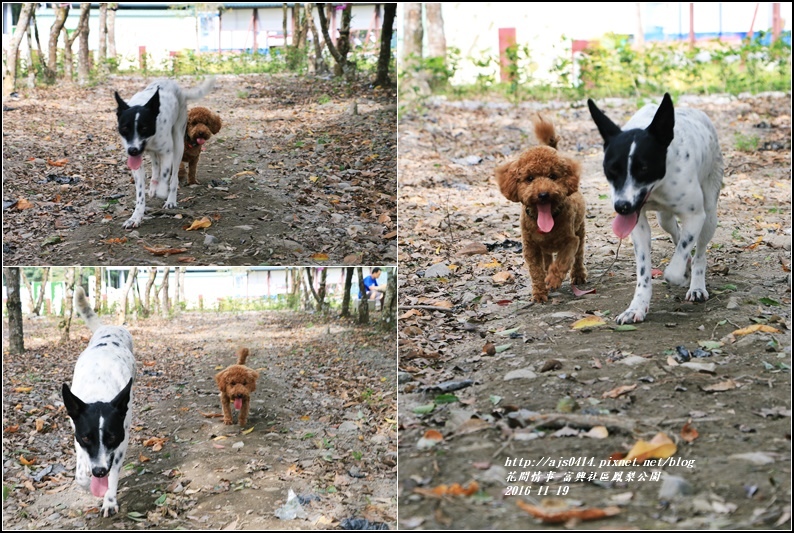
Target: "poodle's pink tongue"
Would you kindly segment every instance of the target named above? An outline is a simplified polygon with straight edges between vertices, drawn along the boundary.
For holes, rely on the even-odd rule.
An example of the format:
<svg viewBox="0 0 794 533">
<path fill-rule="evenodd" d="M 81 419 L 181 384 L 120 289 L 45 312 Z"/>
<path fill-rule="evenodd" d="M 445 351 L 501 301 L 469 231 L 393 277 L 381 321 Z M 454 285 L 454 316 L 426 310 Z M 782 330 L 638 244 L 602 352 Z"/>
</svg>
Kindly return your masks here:
<svg viewBox="0 0 794 533">
<path fill-rule="evenodd" d="M 103 497 L 108 489 L 108 482 L 109 476 L 99 478 L 92 475 L 90 483 L 90 489 L 93 495 L 97 497 Z"/>
<path fill-rule="evenodd" d="M 235 409 L 240 410 L 242 407 L 242 398 L 236 398 L 235 397 L 234 402 Z"/>
<path fill-rule="evenodd" d="M 638 212 L 627 215 L 622 215 L 618 214 L 614 220 L 612 225 L 614 234 L 622 239 L 628 236 L 636 225 L 638 221 Z"/>
<path fill-rule="evenodd" d="M 131 170 L 135 170 L 139 169 L 142 163 L 142 155 L 138 155 L 136 156 L 129 156 L 128 161 L 128 166 Z"/>
<path fill-rule="evenodd" d="M 201 138 L 197 138 L 196 141 L 197 144 L 201 145 L 205 143 L 206 141 L 205 139 Z"/>
<path fill-rule="evenodd" d="M 537 207 L 538 213 L 538 217 L 537 222 L 539 230 L 543 233 L 547 233 L 552 230 L 554 225 L 554 221 L 551 212 L 551 204 L 538 204 Z"/>
</svg>

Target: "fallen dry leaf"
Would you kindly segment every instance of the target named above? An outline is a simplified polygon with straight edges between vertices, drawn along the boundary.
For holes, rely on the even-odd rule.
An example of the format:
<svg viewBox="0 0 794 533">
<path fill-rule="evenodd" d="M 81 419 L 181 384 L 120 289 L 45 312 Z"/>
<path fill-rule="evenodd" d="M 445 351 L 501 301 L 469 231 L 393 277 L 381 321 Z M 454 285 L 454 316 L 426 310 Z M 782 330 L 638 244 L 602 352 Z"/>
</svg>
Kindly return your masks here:
<svg viewBox="0 0 794 533">
<path fill-rule="evenodd" d="M 191 231 L 210 227 L 212 223 L 209 217 L 205 216 L 198 220 L 194 220 L 191 225 L 183 228 L 187 231 Z"/>
<path fill-rule="evenodd" d="M 507 271 L 504 271 L 497 273 L 492 276 L 493 281 L 497 283 L 504 283 L 509 281 L 514 278 L 514 273 Z"/>
<path fill-rule="evenodd" d="M 518 500 L 517 505 L 523 510 L 545 523 L 564 523 L 574 519 L 583 521 L 600 519 L 617 515 L 620 511 L 619 507 L 613 506 L 600 509 L 594 508 L 586 508 L 582 509 L 572 508 L 561 510 L 557 510 L 557 508 L 549 509 L 534 505 Z"/>
<path fill-rule="evenodd" d="M 602 394 L 602 398 L 617 398 L 620 396 L 632 391 L 636 389 L 638 385 L 634 384 L 635 385 L 626 385 L 615 388 Z"/>
<path fill-rule="evenodd" d="M 48 165 L 58 167 L 62 167 L 68 164 L 69 160 L 64 158 L 65 159 L 61 159 L 54 161 L 48 159 L 47 162 Z"/>
<path fill-rule="evenodd" d="M 19 199 L 16 204 L 15 208 L 20 211 L 34 207 L 34 204 L 25 199 Z"/>
<path fill-rule="evenodd" d="M 36 458 L 33 458 L 29 460 L 27 459 L 22 455 L 20 455 L 19 460 L 21 464 L 26 466 L 30 466 L 36 463 Z"/>
<path fill-rule="evenodd" d="M 722 392 L 735 389 L 739 386 L 737 383 L 731 379 L 718 383 L 701 387 L 701 390 L 708 392 Z"/>
<path fill-rule="evenodd" d="M 318 261 L 325 261 L 329 260 L 329 258 L 328 254 L 324 253 L 316 253 L 311 256 L 311 259 Z"/>
<path fill-rule="evenodd" d="M 446 496 L 470 496 L 474 494 L 479 490 L 479 486 L 476 481 L 472 481 L 465 487 L 461 486 L 458 482 L 451 485 L 445 485 L 443 484 L 431 489 L 420 488 L 418 487 L 414 489 L 415 493 L 428 497 L 435 498 L 442 498 Z"/>
<path fill-rule="evenodd" d="M 698 431 L 691 425 L 691 418 L 682 428 L 681 432 L 681 436 L 683 440 L 690 443 L 697 439 L 699 435 Z"/>
<path fill-rule="evenodd" d="M 164 256 L 177 254 L 186 252 L 188 250 L 185 248 L 170 248 L 157 246 L 155 247 L 150 247 L 143 245 L 144 249 L 156 256 Z"/>
<path fill-rule="evenodd" d="M 584 329 L 588 329 L 601 326 L 606 325 L 606 321 L 602 318 L 594 315 L 591 315 L 575 322 L 571 325 L 572 329 L 579 330 Z"/>
<path fill-rule="evenodd" d="M 731 333 L 733 335 L 740 335 L 738 336 L 747 335 L 759 331 L 769 333 L 780 333 L 780 331 L 774 327 L 762 324 L 753 324 L 753 325 L 740 329 L 736 330 Z"/>
<path fill-rule="evenodd" d="M 624 459 L 630 462 L 635 459 L 641 464 L 647 459 L 654 459 L 667 458 L 675 454 L 677 447 L 669 437 L 664 433 L 660 432 L 650 441 L 645 441 L 641 440 L 636 443 L 625 457 Z"/>
<path fill-rule="evenodd" d="M 122 237 L 120 238 L 113 238 L 107 239 L 103 241 L 107 244 L 122 244 L 127 242 L 127 238 L 126 237 Z"/>
</svg>

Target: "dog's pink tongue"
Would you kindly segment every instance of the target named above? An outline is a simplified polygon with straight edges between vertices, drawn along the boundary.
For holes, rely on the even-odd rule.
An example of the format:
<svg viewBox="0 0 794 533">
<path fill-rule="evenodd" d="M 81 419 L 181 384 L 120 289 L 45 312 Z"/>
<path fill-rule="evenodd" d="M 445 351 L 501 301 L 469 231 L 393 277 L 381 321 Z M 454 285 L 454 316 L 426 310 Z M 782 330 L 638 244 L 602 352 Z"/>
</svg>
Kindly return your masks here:
<svg viewBox="0 0 794 533">
<path fill-rule="evenodd" d="M 235 409 L 240 410 L 242 407 L 242 398 L 235 398 L 234 402 L 235 408 Z"/>
<path fill-rule="evenodd" d="M 201 145 L 205 143 L 206 141 L 205 139 L 201 138 L 197 138 L 196 141 L 197 144 Z"/>
<path fill-rule="evenodd" d="M 638 212 L 627 215 L 622 215 L 618 214 L 614 220 L 612 225 L 614 234 L 622 239 L 628 236 L 636 225 L 638 220 Z"/>
<path fill-rule="evenodd" d="M 108 489 L 108 480 L 109 476 L 99 478 L 95 476 L 91 476 L 90 489 L 93 495 L 97 497 L 103 497 Z"/>
<path fill-rule="evenodd" d="M 142 163 L 142 155 L 138 155 L 136 156 L 129 156 L 128 161 L 128 166 L 131 170 L 135 170 L 139 169 Z"/>
<path fill-rule="evenodd" d="M 547 233 L 552 230 L 554 225 L 554 221 L 551 212 L 551 204 L 538 204 L 537 207 L 538 213 L 538 217 L 537 222 L 539 230 L 543 233 Z"/>
</svg>

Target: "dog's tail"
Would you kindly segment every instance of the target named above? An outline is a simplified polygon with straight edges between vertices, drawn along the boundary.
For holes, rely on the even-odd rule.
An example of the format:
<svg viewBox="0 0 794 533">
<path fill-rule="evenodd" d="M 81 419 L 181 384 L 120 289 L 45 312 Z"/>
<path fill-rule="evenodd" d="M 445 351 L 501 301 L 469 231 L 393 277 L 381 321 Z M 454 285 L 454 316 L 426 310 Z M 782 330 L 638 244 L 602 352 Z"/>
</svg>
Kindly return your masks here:
<svg viewBox="0 0 794 533">
<path fill-rule="evenodd" d="M 101 321 L 93 310 L 82 286 L 78 286 L 75 290 L 74 295 L 76 310 L 80 317 L 84 319 L 88 326 L 93 332 L 103 325 Z"/>
<path fill-rule="evenodd" d="M 247 348 L 242 347 L 237 350 L 237 364 L 240 365 L 245 365 L 247 358 L 249 355 L 249 349 Z"/>
<path fill-rule="evenodd" d="M 538 113 L 537 118 L 533 121 L 534 123 L 535 134 L 537 138 L 541 143 L 550 147 L 556 149 L 560 138 L 556 134 L 554 126 L 552 123 L 546 120 Z"/>
<path fill-rule="evenodd" d="M 215 78 L 212 76 L 210 76 L 199 86 L 188 89 L 183 89 L 182 91 L 187 101 L 199 100 L 205 96 L 211 91 L 214 86 L 215 82 Z"/>
</svg>

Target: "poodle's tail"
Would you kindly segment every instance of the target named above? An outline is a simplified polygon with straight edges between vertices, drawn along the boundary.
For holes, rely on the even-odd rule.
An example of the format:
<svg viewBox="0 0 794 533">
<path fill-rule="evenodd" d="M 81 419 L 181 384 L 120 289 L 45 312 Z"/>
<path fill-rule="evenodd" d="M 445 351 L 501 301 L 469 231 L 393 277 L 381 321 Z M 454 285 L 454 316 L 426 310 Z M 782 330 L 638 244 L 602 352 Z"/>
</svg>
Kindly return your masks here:
<svg viewBox="0 0 794 533">
<path fill-rule="evenodd" d="M 75 290 L 74 295 L 76 310 L 80 317 L 84 319 L 88 326 L 93 332 L 103 325 L 101 321 L 92 308 L 87 298 L 82 286 L 78 286 Z"/>
<path fill-rule="evenodd" d="M 215 78 L 212 76 L 210 76 L 199 86 L 188 89 L 181 89 L 187 101 L 199 100 L 205 96 L 211 91 L 214 86 L 215 82 Z"/>
<path fill-rule="evenodd" d="M 559 141 L 560 137 L 556 135 L 555 129 L 553 124 L 545 119 L 538 113 L 537 119 L 533 121 L 534 123 L 535 134 L 537 138 L 541 143 L 550 147 L 556 149 Z"/>
<path fill-rule="evenodd" d="M 237 364 L 240 365 L 245 365 L 247 357 L 249 356 L 249 349 L 247 348 L 239 348 L 237 351 Z"/>
</svg>

